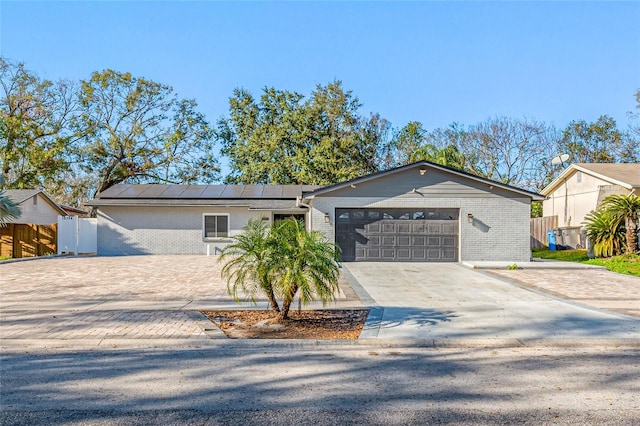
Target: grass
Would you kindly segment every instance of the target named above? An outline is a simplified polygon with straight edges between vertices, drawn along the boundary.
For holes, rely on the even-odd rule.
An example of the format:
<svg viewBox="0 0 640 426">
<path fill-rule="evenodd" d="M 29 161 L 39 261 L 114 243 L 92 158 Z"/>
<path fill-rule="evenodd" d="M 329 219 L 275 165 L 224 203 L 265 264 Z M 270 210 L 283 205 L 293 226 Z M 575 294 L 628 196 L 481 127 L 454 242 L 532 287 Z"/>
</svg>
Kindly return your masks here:
<svg viewBox="0 0 640 426">
<path fill-rule="evenodd" d="M 0 261 L 12 259 L 11 258 L 10 256 L 0 256 Z"/>
<path fill-rule="evenodd" d="M 582 263 L 601 266 L 610 271 L 622 274 L 631 275 L 640 277 L 640 255 L 636 254 L 627 255 L 625 254 L 607 258 L 603 258 L 589 259 L 586 250 L 565 250 L 553 251 L 546 249 L 532 249 L 533 257 L 539 258 Z"/>
</svg>

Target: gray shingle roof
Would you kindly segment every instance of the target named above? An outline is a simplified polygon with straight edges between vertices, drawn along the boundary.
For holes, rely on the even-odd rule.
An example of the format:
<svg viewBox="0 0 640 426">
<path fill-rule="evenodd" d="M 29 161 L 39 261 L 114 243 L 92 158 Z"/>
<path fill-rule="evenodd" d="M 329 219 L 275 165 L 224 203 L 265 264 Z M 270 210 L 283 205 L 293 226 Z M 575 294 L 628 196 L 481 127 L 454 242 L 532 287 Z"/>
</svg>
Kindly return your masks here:
<svg viewBox="0 0 640 426">
<path fill-rule="evenodd" d="M 3 191 L 4 195 L 11 199 L 14 203 L 19 204 L 41 192 L 41 190 L 37 189 L 9 189 Z"/>
</svg>

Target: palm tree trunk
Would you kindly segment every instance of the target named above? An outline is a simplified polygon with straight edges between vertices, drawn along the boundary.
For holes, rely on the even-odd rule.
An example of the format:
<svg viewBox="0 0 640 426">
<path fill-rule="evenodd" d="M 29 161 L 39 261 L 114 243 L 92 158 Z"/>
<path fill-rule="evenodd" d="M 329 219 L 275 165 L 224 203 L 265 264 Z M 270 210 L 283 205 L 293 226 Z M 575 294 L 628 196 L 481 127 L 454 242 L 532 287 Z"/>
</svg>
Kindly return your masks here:
<svg viewBox="0 0 640 426">
<path fill-rule="evenodd" d="M 289 314 L 290 307 L 293 301 L 298 290 L 298 286 L 297 285 L 292 288 L 290 293 L 285 295 L 280 313 L 278 317 L 278 321 L 287 320 L 289 319 L 288 312 Z"/>
<path fill-rule="evenodd" d="M 271 310 L 272 310 L 277 313 L 281 312 L 278 304 L 275 298 L 273 291 L 269 291 L 267 295 L 269 302 Z"/>
<path fill-rule="evenodd" d="M 626 244 L 627 242 L 626 253 L 631 254 L 637 252 L 638 250 L 637 228 L 637 224 L 633 217 L 634 216 L 627 216 L 625 225 L 626 229 Z"/>
</svg>

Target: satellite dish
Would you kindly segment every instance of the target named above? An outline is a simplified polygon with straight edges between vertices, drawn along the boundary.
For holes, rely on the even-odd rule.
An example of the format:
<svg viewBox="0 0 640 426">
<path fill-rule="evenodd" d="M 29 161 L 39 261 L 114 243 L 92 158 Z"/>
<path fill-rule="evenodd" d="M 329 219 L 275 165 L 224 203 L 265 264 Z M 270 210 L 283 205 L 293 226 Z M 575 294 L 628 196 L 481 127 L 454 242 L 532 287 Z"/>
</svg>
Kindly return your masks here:
<svg viewBox="0 0 640 426">
<path fill-rule="evenodd" d="M 552 157 L 551 163 L 554 165 L 557 165 L 564 164 L 565 161 L 569 159 L 569 155 L 567 154 L 561 154 L 557 156 L 556 155 L 553 159 Z"/>
</svg>

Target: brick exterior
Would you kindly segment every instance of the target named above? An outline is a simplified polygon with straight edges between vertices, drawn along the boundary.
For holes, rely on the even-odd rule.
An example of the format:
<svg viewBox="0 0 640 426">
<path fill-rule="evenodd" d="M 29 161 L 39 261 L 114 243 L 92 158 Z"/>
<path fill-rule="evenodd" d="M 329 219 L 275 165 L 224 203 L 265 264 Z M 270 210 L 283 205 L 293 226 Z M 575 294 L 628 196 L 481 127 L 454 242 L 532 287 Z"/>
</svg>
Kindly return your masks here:
<svg viewBox="0 0 640 426">
<path fill-rule="evenodd" d="M 335 209 L 355 207 L 392 207 L 396 208 L 415 207 L 456 208 L 460 209 L 459 244 L 460 250 L 459 257 L 460 261 L 474 261 L 485 260 L 523 262 L 530 260 L 530 199 L 497 197 L 491 195 L 485 198 L 424 198 L 419 196 L 411 197 L 405 195 L 396 198 L 356 197 L 317 197 L 312 200 L 312 209 L 310 217 L 310 227 L 321 232 L 333 242 L 335 235 Z M 468 212 L 474 215 L 473 223 L 469 223 L 467 219 Z M 325 212 L 330 214 L 330 223 L 324 223 Z"/>
<path fill-rule="evenodd" d="M 208 245 L 211 254 L 215 254 L 229 243 L 223 240 L 203 242 L 203 213 L 229 213 L 231 235 L 238 234 L 250 218 L 259 219 L 264 216 L 271 219 L 271 212 L 251 211 L 246 208 L 196 207 L 129 207 L 101 206 L 98 212 L 98 255 L 166 254 L 206 254 Z"/>
</svg>

